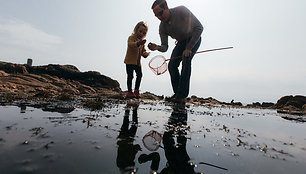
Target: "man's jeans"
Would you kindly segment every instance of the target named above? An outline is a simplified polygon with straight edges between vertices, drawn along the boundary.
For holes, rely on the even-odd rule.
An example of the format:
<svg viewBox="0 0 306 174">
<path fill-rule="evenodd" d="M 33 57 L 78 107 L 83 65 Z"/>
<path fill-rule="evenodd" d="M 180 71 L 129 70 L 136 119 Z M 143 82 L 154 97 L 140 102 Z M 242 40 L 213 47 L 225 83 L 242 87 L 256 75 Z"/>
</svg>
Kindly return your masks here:
<svg viewBox="0 0 306 174">
<path fill-rule="evenodd" d="M 184 98 L 188 97 L 189 91 L 190 82 L 191 70 L 191 62 L 194 55 L 193 53 L 190 57 L 181 58 L 171 59 L 168 65 L 169 72 L 170 74 L 173 91 L 177 97 Z M 189 40 L 184 40 L 186 41 L 180 41 L 178 42 L 173 50 L 171 57 L 172 58 L 180 56 L 182 56 L 184 49 L 185 51 L 186 45 Z M 196 44 L 192 49 L 192 52 L 195 53 L 198 49 L 201 43 L 201 37 Z M 180 74 L 178 68 L 181 62 L 182 62 L 182 67 L 181 72 Z"/>
</svg>

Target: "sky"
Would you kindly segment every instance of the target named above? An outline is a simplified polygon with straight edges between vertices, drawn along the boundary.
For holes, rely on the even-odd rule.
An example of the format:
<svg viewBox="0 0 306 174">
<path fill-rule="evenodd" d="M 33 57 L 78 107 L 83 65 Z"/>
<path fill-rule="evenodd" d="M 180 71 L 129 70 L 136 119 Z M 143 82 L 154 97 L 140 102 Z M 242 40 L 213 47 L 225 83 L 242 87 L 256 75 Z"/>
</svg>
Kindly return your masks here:
<svg viewBox="0 0 306 174">
<path fill-rule="evenodd" d="M 262 102 L 276 102 L 280 97 L 288 95 L 306 95 L 306 0 L 258 0 L 254 1 L 244 0 L 167 0 L 169 8 L 183 5 L 190 9 L 203 25 L 202 43 L 198 51 L 209 49 L 232 46 L 234 49 L 197 54 L 193 59 L 190 91 L 189 96 L 195 95 L 202 98 L 212 97 L 220 101 L 228 102 L 232 100 L 243 103 Z M 127 90 L 125 65 L 123 62 L 127 47 L 127 40 L 135 25 L 140 21 L 145 21 L 149 26 L 147 41 L 160 44 L 158 29 L 160 21 L 153 14 L 151 7 L 154 0 L 113 0 L 109 1 L 93 0 L 0 0 L 0 61 L 16 63 L 26 63 L 28 58 L 33 59 L 33 66 L 52 64 L 68 64 L 76 66 L 80 71 L 97 71 L 118 81 L 122 90 Z M 157 76 L 149 69 L 148 62 L 153 57 L 160 54 L 169 59 L 176 40 L 169 38 L 169 50 L 165 53 L 153 51 L 147 59 L 142 59 L 142 65 L 143 77 L 140 89 L 142 93 L 148 91 L 155 94 L 169 96 L 173 94 L 168 71 L 162 75 Z"/>
</svg>

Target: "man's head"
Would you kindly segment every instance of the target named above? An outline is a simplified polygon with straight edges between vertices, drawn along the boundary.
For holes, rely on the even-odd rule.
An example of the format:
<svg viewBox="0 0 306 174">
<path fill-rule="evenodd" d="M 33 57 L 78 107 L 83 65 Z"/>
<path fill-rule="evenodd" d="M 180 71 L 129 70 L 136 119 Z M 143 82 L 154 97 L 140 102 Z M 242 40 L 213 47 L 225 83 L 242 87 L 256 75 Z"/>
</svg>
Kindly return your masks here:
<svg viewBox="0 0 306 174">
<path fill-rule="evenodd" d="M 167 5 L 167 2 L 164 0 L 157 0 L 153 3 L 152 8 L 152 9 L 155 15 L 159 20 L 163 22 L 167 22 L 169 20 L 170 16 L 170 11 Z"/>
</svg>

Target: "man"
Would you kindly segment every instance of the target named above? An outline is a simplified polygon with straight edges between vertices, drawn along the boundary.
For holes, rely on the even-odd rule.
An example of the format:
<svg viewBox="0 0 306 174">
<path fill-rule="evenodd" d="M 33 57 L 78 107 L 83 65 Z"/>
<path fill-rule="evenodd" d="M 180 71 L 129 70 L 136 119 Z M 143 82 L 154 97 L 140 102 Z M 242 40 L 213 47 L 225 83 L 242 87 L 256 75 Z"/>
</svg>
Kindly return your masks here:
<svg viewBox="0 0 306 174">
<path fill-rule="evenodd" d="M 169 100 L 176 102 L 184 102 L 189 93 L 189 89 L 191 72 L 191 62 L 195 52 L 197 51 L 200 45 L 201 41 L 201 36 L 203 29 L 203 27 L 199 21 L 190 11 L 190 10 L 183 6 L 180 6 L 175 8 L 169 9 L 165 0 L 157 0 L 152 4 L 152 9 L 155 15 L 161 22 L 159 28 L 159 32 L 161 40 L 161 46 L 154 43 L 149 43 L 148 48 L 153 51 L 157 50 L 161 52 L 166 52 L 168 48 L 168 35 L 177 40 L 176 45 L 172 52 L 171 57 L 176 59 L 171 59 L 168 65 L 168 67 L 171 79 L 171 82 L 174 94 Z M 182 61 L 182 68 L 180 73 L 178 68 Z M 183 56 L 181 58 L 175 58 L 175 57 Z"/>
<path fill-rule="evenodd" d="M 163 144 L 166 160 L 167 158 L 167 163 L 166 167 L 161 170 L 160 174 L 167 174 L 171 173 L 180 174 L 196 174 L 194 169 L 194 165 L 190 164 L 190 158 L 187 152 L 186 145 L 187 147 L 187 131 L 189 126 L 187 126 L 187 111 L 184 107 L 178 106 L 180 107 L 174 106 L 173 110 L 169 119 L 167 128 L 163 135 Z"/>
</svg>

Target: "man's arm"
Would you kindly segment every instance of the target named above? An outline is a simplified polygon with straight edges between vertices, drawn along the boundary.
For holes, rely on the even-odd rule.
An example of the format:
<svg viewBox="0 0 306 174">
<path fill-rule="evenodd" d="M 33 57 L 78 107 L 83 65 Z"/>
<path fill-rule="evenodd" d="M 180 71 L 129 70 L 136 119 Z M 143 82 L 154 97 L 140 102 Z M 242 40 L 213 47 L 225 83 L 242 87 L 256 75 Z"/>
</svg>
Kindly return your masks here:
<svg viewBox="0 0 306 174">
<path fill-rule="evenodd" d="M 150 43 L 148 44 L 148 48 L 152 51 L 158 50 L 158 51 L 162 52 L 166 52 L 168 49 L 168 36 L 165 32 L 162 26 L 160 24 L 159 28 L 159 32 L 161 41 L 161 45 L 160 46 L 154 43 Z"/>
<path fill-rule="evenodd" d="M 159 32 L 161 41 L 161 45 L 158 50 L 161 52 L 166 52 L 168 49 L 168 36 L 165 31 L 164 27 L 161 23 L 159 27 Z"/>
<path fill-rule="evenodd" d="M 191 22 L 191 27 L 192 27 L 191 29 L 192 33 L 190 41 L 187 43 L 186 48 L 186 49 L 190 49 L 191 50 L 195 45 L 198 41 L 203 31 L 203 27 L 199 20 L 192 14 L 190 10 L 185 7 L 184 6 L 184 10 L 186 10 L 185 14 L 186 13 L 189 13 Z"/>
</svg>

